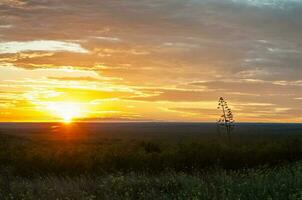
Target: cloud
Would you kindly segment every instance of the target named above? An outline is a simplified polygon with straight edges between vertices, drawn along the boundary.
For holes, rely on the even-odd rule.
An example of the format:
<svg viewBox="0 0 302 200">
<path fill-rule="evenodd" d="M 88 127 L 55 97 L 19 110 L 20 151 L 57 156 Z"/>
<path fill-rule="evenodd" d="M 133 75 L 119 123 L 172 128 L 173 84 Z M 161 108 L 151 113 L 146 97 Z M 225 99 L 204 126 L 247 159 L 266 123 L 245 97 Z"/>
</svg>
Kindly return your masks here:
<svg viewBox="0 0 302 200">
<path fill-rule="evenodd" d="M 7 29 L 12 28 L 12 25 L 0 25 L 0 29 Z"/>
<path fill-rule="evenodd" d="M 246 93 L 257 95 L 257 94 L 266 95 L 278 95 L 276 96 L 283 94 L 292 95 L 296 95 L 301 94 L 302 88 L 302 86 L 298 84 L 300 82 L 275 82 L 260 80 L 255 80 L 244 79 L 240 80 L 227 80 L 223 81 L 223 80 L 199 82 L 189 83 L 193 85 L 206 87 L 208 89 L 216 91 L 236 92 L 245 94 Z"/>
<path fill-rule="evenodd" d="M 64 51 L 80 53 L 88 53 L 89 51 L 81 47 L 81 45 L 75 43 L 59 41 L 43 40 L 39 40 L 37 41 L 33 41 L 19 42 L 15 41 L 11 42 L 1 42 L 0 45 L 0 54 L 11 54 L 29 51 L 57 51 L 59 52 Z"/>
<path fill-rule="evenodd" d="M 265 7 L 277 9 L 284 9 L 289 8 L 290 5 L 294 4 L 302 3 L 302 1 L 300 0 L 231 0 L 236 3 L 246 4 L 252 6 L 258 7 L 261 8 Z"/>
<path fill-rule="evenodd" d="M 180 102 L 188 102 L 205 101 L 216 100 L 217 96 L 217 93 L 212 91 L 191 90 L 173 89 L 162 89 L 158 88 L 160 89 L 145 89 L 139 90 L 145 94 L 144 96 L 135 96 L 130 98 L 131 100 L 152 101 L 159 102 L 163 101 Z"/>
<path fill-rule="evenodd" d="M 71 88 L 57 88 L 53 90 L 59 94 L 53 97 L 48 97 L 44 98 L 43 96 L 38 100 L 43 101 L 74 101 L 85 102 L 89 102 L 101 99 L 110 99 L 117 98 L 115 99 L 130 97 L 136 94 L 130 91 L 118 91 L 120 90 L 115 91 L 101 90 L 102 89 L 96 90 L 91 89 Z"/>
<path fill-rule="evenodd" d="M 1 4 L 6 5 L 13 7 L 21 7 L 25 5 L 26 5 L 26 1 L 24 0 L 2 0 L 2 2 L 0 2 L 0 7 L 1 5 Z"/>
<path fill-rule="evenodd" d="M 186 73 L 195 74 L 204 70 L 209 79 L 218 76 L 233 76 L 242 72 L 252 71 L 256 68 L 266 74 L 253 73 L 253 78 L 277 79 L 298 79 L 301 69 L 299 65 L 302 56 L 293 52 L 301 52 L 300 37 L 302 33 L 301 25 L 301 8 L 300 1 L 267 0 L 261 1 L 237 0 L 239 1 L 225 0 L 191 0 L 183 2 L 172 0 L 152 2 L 145 0 L 139 2 L 131 0 L 121 3 L 91 0 L 89 4 L 79 1 L 43 1 L 31 0 L 26 5 L 27 10 L 11 10 L 3 11 L 3 16 L 10 16 L 6 22 L 14 26 L 3 37 L 7 40 L 33 40 L 37 38 L 45 38 L 53 40 L 85 40 L 85 46 L 89 49 L 101 49 L 93 58 L 80 58 L 87 61 L 83 67 L 92 66 L 97 63 L 102 63 L 109 66 L 118 66 L 129 63 L 132 67 L 130 71 L 145 67 L 157 68 L 161 70 L 169 68 L 173 68 L 170 73 L 182 66 L 186 72 L 177 76 L 186 76 Z M 275 10 L 268 6 L 261 5 L 295 5 L 295 9 L 287 10 Z M 36 18 L 45 23 L 41 23 L 32 28 Z M 274 53 L 269 52 L 268 48 L 281 50 Z M 259 9 L 253 5 L 260 5 L 264 8 Z M 84 63 L 80 59 L 76 59 L 78 63 Z M 267 43 L 259 43 L 256 41 L 267 41 Z M 72 17 L 65 13 L 74 13 Z M 24 62 L 19 66 L 27 66 Z M 135 52 L 144 52 L 135 55 Z M 203 72 L 197 75 L 202 77 Z M 42 66 L 47 66 L 45 62 Z M 122 13 L 117 15 L 113 13 Z M 60 22 L 64 22 L 63 26 Z"/>
<path fill-rule="evenodd" d="M 119 38 L 115 37 L 109 37 L 99 36 L 95 36 L 97 37 L 93 37 L 93 38 L 106 41 L 116 42 L 120 42 L 123 41 Z"/>
<path fill-rule="evenodd" d="M 48 79 L 62 81 L 86 81 L 91 82 L 100 81 L 100 79 L 88 76 L 82 77 L 84 76 L 76 77 L 53 77 L 49 76 L 51 77 L 47 77 Z"/>
<path fill-rule="evenodd" d="M 215 117 L 219 116 L 219 112 L 216 111 L 218 110 L 210 109 L 195 107 L 171 107 L 173 108 L 169 108 L 169 110 L 191 114 L 198 115 L 210 116 Z"/>
<path fill-rule="evenodd" d="M 127 99 L 126 106 L 131 101 L 144 106 L 135 109 L 142 114 L 156 112 L 162 113 L 157 104 L 165 104 L 164 108 L 172 108 L 161 118 L 170 119 L 179 117 L 176 110 L 184 112 L 189 116 L 194 115 L 196 109 L 201 114 L 206 111 L 193 106 L 184 108 L 173 104 L 196 103 L 204 101 L 217 102 L 217 96 L 226 96 L 241 111 L 240 115 L 245 117 L 247 112 L 256 119 L 258 105 L 273 104 L 263 113 L 283 109 L 282 116 L 290 115 L 289 120 L 299 115 L 299 104 L 301 96 L 302 58 L 302 40 L 302 0 L 189 0 L 185 1 L 171 0 L 148 0 L 106 1 L 92 0 L 88 2 L 79 0 L 3 0 L 0 4 L 0 67 L 15 66 L 22 69 L 22 77 L 18 72 L 18 77 L 12 77 L 15 72 L 1 71 L 7 74 L 0 77 L 5 80 L 17 79 L 28 87 L 43 83 L 44 88 L 48 84 L 72 84 L 93 86 L 97 90 L 103 91 L 104 81 L 111 88 L 131 88 L 136 91 L 128 94 L 114 92 L 108 93 L 104 92 L 105 97 Z M 51 74 L 47 70 L 69 68 L 81 70 L 81 72 L 67 75 L 64 71 Z M 97 97 L 102 98 L 101 92 L 81 92 L 84 96 L 90 96 L 82 101 L 89 101 Z M 76 98 L 76 91 L 62 91 L 61 100 L 69 95 Z M 276 116 L 262 113 L 265 118 L 275 120 Z M 40 80 L 41 76 L 36 74 L 42 68 L 47 71 L 40 71 L 44 79 Z M 147 112 L 143 112 L 146 106 L 151 108 Z M 293 110 L 284 110 L 290 106 Z M 149 119 L 159 114 L 154 113 Z"/>
</svg>

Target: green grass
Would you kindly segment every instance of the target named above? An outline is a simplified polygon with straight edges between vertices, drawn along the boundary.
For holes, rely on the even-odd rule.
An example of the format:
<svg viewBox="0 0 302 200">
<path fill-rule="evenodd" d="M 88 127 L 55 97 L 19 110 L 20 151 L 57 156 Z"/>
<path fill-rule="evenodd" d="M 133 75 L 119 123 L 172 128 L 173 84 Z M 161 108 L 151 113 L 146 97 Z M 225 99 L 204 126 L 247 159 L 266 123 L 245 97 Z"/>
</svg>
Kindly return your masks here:
<svg viewBox="0 0 302 200">
<path fill-rule="evenodd" d="M 221 140 L 185 140 L 177 142 L 173 142 L 156 140 L 119 140 L 113 139 L 89 141 L 82 140 L 68 141 L 33 140 L 29 138 L 24 138 L 4 135 L 0 135 L 0 167 L 9 167 L 13 174 L 27 177 L 39 174 L 39 175 L 50 174 L 63 175 L 96 174 L 101 175 L 109 173 L 113 173 L 124 172 L 122 173 L 134 172 L 154 174 L 160 173 L 164 170 L 171 170 L 177 172 L 184 172 L 188 173 L 195 171 L 211 168 L 233 169 L 252 168 L 265 165 L 274 167 L 301 160 L 302 158 L 302 142 L 301 138 L 275 138 L 246 141 L 238 140 L 229 141 Z"/>
<path fill-rule="evenodd" d="M 190 139 L 184 140 L 132 139 L 120 139 L 114 138 L 87 140 L 83 139 L 77 140 L 51 140 L 40 138 L 22 137 L 0 134 L 0 199 L 130 199 L 245 199 L 302 199 L 302 140 L 299 136 L 291 137 L 246 138 L 234 138 L 230 141 L 223 139 Z"/>
<path fill-rule="evenodd" d="M 9 175 L 5 180 L 1 179 L 1 191 L 2 199 L 42 199 L 46 200 L 55 199 L 117 199 L 218 199 L 278 199 L 282 200 L 291 199 L 293 200 L 302 199 L 302 166 L 300 162 L 289 166 L 273 169 L 260 168 L 236 171 L 214 170 L 203 172 L 197 172 L 190 174 L 183 173 L 165 172 L 159 175 L 140 174 L 134 173 L 93 176 L 84 175 L 76 177 L 49 176 L 37 177 L 29 179 L 11 176 Z"/>
</svg>

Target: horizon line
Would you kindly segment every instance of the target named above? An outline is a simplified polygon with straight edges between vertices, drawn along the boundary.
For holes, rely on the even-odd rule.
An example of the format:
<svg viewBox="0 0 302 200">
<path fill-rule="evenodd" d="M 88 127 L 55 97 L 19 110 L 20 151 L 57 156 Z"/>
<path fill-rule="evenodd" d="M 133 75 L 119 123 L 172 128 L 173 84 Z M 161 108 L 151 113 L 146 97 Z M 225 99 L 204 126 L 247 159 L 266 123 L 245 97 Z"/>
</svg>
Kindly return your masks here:
<svg viewBox="0 0 302 200">
<path fill-rule="evenodd" d="M 117 120 L 114 120 L 110 121 L 75 121 L 71 122 L 71 124 L 82 123 L 197 123 L 195 124 L 200 123 L 200 124 L 205 123 L 203 124 L 207 123 L 215 124 L 218 122 L 208 121 L 154 121 L 150 120 L 140 121 L 129 121 Z M 278 122 L 274 121 L 270 122 L 263 122 L 251 121 L 247 122 L 243 121 L 244 122 L 235 122 L 235 124 L 302 124 L 302 122 Z M 42 123 L 40 124 L 47 123 L 60 123 L 64 124 L 64 122 L 62 121 L 0 121 L 0 124 L 9 123 Z"/>
</svg>

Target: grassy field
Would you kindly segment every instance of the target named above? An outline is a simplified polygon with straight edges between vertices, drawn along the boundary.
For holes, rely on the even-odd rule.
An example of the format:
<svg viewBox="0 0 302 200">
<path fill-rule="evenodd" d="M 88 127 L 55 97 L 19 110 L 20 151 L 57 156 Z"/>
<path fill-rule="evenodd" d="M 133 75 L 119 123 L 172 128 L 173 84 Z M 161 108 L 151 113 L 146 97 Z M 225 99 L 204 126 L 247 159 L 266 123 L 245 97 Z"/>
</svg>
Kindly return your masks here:
<svg viewBox="0 0 302 200">
<path fill-rule="evenodd" d="M 45 134 L 19 134 L 2 129 L 0 136 L 0 199 L 158 199 L 302 199 L 302 137 L 297 134 L 283 134 L 258 137 L 251 135 L 235 135 L 230 139 L 219 136 L 202 136 L 166 135 L 153 137 L 142 135 L 125 134 L 125 136 L 111 134 L 90 137 L 77 129 L 68 129 L 64 128 L 49 134 L 45 129 Z"/>
<path fill-rule="evenodd" d="M 119 173 L 108 175 L 101 175 L 97 176 L 85 175 L 75 176 L 71 177 L 50 175 L 38 176 L 30 179 L 16 176 L 1 177 L 1 199 L 43 199 L 47 200 L 58 199 L 76 199 L 80 200 L 87 199 L 218 199 L 287 199 L 302 199 L 302 167 L 301 163 L 296 163 L 285 167 L 275 168 L 270 168 L 244 169 L 237 171 L 227 171 L 219 169 L 213 169 L 209 171 L 201 171 L 192 173 L 174 172 L 169 171 L 156 175 L 141 173 Z"/>
</svg>

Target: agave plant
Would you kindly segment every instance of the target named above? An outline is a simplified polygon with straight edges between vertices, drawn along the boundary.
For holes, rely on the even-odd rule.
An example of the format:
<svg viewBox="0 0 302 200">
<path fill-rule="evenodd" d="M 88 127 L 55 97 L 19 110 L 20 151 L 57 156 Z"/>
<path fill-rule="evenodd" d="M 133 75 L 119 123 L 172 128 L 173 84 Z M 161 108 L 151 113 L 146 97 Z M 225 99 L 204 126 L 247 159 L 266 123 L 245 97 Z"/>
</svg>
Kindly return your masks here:
<svg viewBox="0 0 302 200">
<path fill-rule="evenodd" d="M 227 135 L 230 136 L 231 133 L 234 128 L 235 124 L 235 123 L 232 111 L 231 110 L 228 106 L 228 104 L 226 100 L 222 97 L 220 97 L 218 103 L 218 107 L 216 108 L 222 111 L 222 115 L 220 117 L 217 121 L 218 128 L 219 127 L 224 127 L 226 130 Z"/>
</svg>

